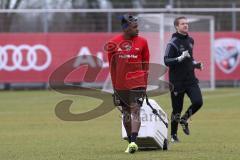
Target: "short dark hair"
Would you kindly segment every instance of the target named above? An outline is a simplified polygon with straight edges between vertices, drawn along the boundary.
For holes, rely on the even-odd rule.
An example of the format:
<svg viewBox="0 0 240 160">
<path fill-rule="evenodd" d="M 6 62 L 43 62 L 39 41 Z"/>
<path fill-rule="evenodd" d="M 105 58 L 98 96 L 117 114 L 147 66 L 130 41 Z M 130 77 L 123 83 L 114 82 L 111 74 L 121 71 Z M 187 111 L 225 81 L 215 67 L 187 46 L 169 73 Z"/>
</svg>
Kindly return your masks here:
<svg viewBox="0 0 240 160">
<path fill-rule="evenodd" d="M 188 19 L 184 16 L 180 16 L 180 17 L 175 18 L 174 23 L 174 27 L 177 28 L 175 27 L 179 25 L 179 20 L 184 19 Z"/>
</svg>

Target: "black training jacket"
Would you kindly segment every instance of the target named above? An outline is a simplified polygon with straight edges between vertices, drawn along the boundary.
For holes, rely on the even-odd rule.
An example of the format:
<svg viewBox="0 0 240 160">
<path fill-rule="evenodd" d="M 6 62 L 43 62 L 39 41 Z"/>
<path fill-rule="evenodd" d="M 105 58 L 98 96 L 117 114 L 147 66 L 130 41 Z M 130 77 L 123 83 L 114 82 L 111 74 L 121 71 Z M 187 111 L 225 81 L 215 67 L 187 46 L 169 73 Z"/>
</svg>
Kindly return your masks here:
<svg viewBox="0 0 240 160">
<path fill-rule="evenodd" d="M 165 53 L 164 60 L 165 65 L 169 67 L 169 80 L 174 86 L 174 91 L 179 91 L 184 90 L 184 88 L 191 84 L 196 83 L 198 83 L 198 79 L 196 77 L 194 72 L 194 68 L 196 67 L 193 62 L 194 62 L 193 55 L 193 48 L 194 42 L 193 38 L 187 35 L 183 35 L 179 33 L 173 33 L 172 38 L 167 45 Z M 183 60 L 184 61 L 178 62 L 177 57 L 181 56 L 183 51 L 186 51 L 187 49 L 191 57 L 189 59 L 188 57 Z"/>
</svg>

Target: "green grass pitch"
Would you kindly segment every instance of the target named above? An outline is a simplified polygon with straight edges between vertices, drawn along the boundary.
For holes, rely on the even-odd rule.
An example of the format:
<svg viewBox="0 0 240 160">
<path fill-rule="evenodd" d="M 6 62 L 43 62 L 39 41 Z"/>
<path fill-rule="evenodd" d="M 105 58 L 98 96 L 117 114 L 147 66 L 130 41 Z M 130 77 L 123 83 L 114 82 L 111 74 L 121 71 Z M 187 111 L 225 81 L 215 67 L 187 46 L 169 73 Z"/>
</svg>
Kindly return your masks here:
<svg viewBox="0 0 240 160">
<path fill-rule="evenodd" d="M 122 159 L 147 160 L 193 160 L 216 160 L 223 159 L 234 160 L 239 159 L 240 153 L 240 89 L 227 89 L 218 89 L 214 91 L 209 91 L 203 92 L 204 100 L 204 107 L 194 116 L 190 122 L 191 136 L 184 135 L 181 129 L 179 131 L 179 137 L 182 143 L 174 144 L 170 144 L 169 151 L 142 151 L 132 155 L 124 153 L 127 143 L 121 139 L 121 120 L 119 111 L 116 109 L 101 117 L 89 121 L 81 122 L 68 122 L 60 120 L 55 116 L 54 109 L 56 104 L 61 100 L 66 99 L 71 99 L 75 101 L 71 110 L 76 113 L 86 111 L 97 105 L 101 101 L 91 98 L 61 94 L 53 91 L 0 91 L 0 159 L 3 160 L 92 160 L 118 160 Z M 171 110 L 169 94 L 164 95 L 153 98 L 159 102 L 164 110 L 170 115 Z M 189 105 L 189 101 L 186 97 L 184 109 Z"/>
</svg>

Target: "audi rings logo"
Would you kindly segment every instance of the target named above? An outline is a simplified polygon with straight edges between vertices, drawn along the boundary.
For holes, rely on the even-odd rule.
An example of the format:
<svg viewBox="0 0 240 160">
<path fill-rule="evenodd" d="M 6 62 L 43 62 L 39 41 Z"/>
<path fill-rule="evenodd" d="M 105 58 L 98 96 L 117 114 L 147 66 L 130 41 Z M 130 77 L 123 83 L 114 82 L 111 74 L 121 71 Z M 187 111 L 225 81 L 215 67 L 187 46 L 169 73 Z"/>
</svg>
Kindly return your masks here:
<svg viewBox="0 0 240 160">
<path fill-rule="evenodd" d="M 32 46 L 23 44 L 23 45 L 16 46 L 14 45 L 10 45 L 0 46 L 0 72 L 1 70 L 10 71 L 14 71 L 16 70 L 25 71 L 33 70 L 40 71 L 47 69 L 51 63 L 52 59 L 52 56 L 50 51 L 46 46 L 39 44 Z M 43 56 L 45 56 L 44 60 L 40 60 L 40 56 L 42 56 L 42 54 L 46 54 Z M 39 61 L 41 61 L 41 64 L 39 64 Z"/>
</svg>

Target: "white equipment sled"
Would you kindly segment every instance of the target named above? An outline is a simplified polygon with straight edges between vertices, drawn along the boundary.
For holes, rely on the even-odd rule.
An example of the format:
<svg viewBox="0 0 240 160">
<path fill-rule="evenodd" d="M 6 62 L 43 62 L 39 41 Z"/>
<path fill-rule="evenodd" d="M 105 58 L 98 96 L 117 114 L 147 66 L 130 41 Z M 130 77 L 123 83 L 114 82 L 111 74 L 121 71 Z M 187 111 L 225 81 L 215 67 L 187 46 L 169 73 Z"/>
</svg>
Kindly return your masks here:
<svg viewBox="0 0 240 160">
<path fill-rule="evenodd" d="M 168 120 L 167 115 L 155 100 L 146 98 L 143 103 L 140 114 L 141 120 L 141 126 L 138 135 L 136 143 L 138 145 L 139 149 L 158 149 L 167 150 L 168 148 Z M 125 129 L 122 122 L 122 137 L 126 140 L 128 139 L 127 136 Z"/>
</svg>

